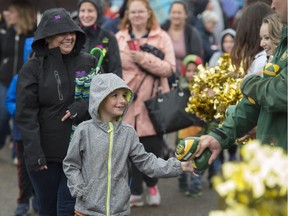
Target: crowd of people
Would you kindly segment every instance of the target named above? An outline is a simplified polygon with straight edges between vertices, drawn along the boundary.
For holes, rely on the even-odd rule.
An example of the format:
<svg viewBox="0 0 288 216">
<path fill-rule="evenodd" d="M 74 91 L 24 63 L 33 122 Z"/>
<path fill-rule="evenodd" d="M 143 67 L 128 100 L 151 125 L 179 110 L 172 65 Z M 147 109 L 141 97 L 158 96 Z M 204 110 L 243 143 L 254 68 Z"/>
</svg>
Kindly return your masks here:
<svg viewBox="0 0 288 216">
<path fill-rule="evenodd" d="M 190 136 L 200 137 L 196 158 L 208 147 L 212 154 L 209 160 L 208 181 L 219 172 L 227 151 L 229 161 L 239 160 L 236 142 L 255 137 L 263 143 L 281 147 L 287 152 L 287 0 L 173 0 L 169 1 L 127 0 L 110 1 L 78 0 L 77 16 L 73 16 L 63 8 L 53 8 L 45 10 L 37 27 L 36 10 L 27 0 L 14 0 L 1 14 L 0 51 L 0 149 L 7 143 L 11 143 L 12 158 L 18 169 L 19 196 L 14 216 L 25 216 L 29 210 L 30 202 L 39 215 L 121 215 L 129 215 L 131 207 L 140 207 L 145 205 L 160 206 L 161 196 L 158 186 L 158 177 L 178 177 L 179 192 L 195 198 L 202 195 L 202 183 L 203 173 L 194 172 L 192 162 L 180 162 L 173 157 L 163 160 L 164 148 L 168 146 L 173 149 L 180 140 Z M 243 98 L 229 113 L 221 126 L 214 118 L 209 122 L 199 121 L 190 127 L 174 132 L 172 136 L 157 133 L 144 102 L 159 93 L 167 93 L 177 84 L 187 90 L 198 72 L 197 66 L 216 67 L 222 55 L 229 55 L 236 72 L 243 68 L 245 75 L 241 88 Z M 100 56 L 89 55 L 90 50 L 96 47 L 102 50 L 103 56 L 100 73 L 95 75 L 91 82 L 89 98 L 75 98 L 75 79 L 81 77 L 85 78 L 97 65 Z M 70 142 L 72 124 L 78 125 Z"/>
</svg>

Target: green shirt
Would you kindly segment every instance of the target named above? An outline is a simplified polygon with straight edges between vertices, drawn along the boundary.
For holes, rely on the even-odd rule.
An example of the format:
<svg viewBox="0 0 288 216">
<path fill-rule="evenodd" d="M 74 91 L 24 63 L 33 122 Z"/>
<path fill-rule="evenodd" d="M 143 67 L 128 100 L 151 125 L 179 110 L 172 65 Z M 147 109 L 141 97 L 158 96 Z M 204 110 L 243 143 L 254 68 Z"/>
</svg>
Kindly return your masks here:
<svg viewBox="0 0 288 216">
<path fill-rule="evenodd" d="M 265 77 L 255 76 L 250 76 L 244 79 L 241 88 L 241 90 L 244 96 L 242 100 L 237 105 L 234 112 L 226 118 L 221 127 L 216 129 L 208 133 L 219 141 L 223 148 L 229 148 L 234 143 L 236 139 L 243 136 L 253 128 L 257 126 L 256 138 L 260 140 L 264 144 L 270 144 L 281 147 L 287 151 L 287 58 L 288 54 L 287 47 L 287 26 L 285 26 L 282 32 L 281 41 L 277 49 L 272 63 L 275 64 L 277 69 L 276 76 Z"/>
</svg>

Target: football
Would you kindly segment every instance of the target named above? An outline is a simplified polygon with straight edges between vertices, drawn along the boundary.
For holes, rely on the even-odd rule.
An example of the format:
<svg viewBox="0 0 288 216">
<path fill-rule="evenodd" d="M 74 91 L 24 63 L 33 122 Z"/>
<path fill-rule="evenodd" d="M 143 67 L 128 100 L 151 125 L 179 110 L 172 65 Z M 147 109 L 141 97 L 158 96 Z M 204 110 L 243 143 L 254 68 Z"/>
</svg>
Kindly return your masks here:
<svg viewBox="0 0 288 216">
<path fill-rule="evenodd" d="M 198 144 L 199 140 L 197 137 L 188 137 L 180 141 L 177 145 L 175 155 L 178 160 L 183 161 L 188 161 L 193 160 L 195 156 L 195 152 L 196 152 L 198 148 Z"/>
</svg>

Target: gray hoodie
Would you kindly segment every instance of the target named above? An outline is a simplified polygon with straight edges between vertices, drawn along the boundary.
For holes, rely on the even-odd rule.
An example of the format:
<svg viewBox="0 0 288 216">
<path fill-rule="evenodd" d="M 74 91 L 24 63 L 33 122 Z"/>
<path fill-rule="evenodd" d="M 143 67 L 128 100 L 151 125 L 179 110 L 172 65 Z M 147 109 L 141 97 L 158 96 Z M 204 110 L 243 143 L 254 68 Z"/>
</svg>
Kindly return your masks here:
<svg viewBox="0 0 288 216">
<path fill-rule="evenodd" d="M 214 53 L 211 57 L 209 61 L 209 67 L 217 66 L 218 65 L 218 61 L 220 57 L 224 54 L 223 45 L 223 41 L 225 36 L 228 35 L 232 36 L 234 39 L 235 41 L 236 31 L 230 28 L 228 28 L 221 32 L 220 39 L 218 43 L 218 46 L 220 50 L 219 51 Z"/>
<path fill-rule="evenodd" d="M 76 201 L 75 210 L 83 214 L 92 215 L 104 215 L 108 216 L 113 215 L 129 215 L 130 211 L 130 206 L 129 202 L 130 194 L 130 189 L 128 183 L 128 168 L 130 161 L 142 172 L 151 177 L 171 177 L 176 176 L 182 173 L 181 164 L 177 159 L 171 158 L 166 161 L 160 158 L 156 158 L 154 154 L 146 152 L 137 135 L 133 127 L 121 121 L 121 116 L 118 121 L 106 123 L 101 121 L 98 117 L 98 109 L 101 102 L 113 91 L 120 88 L 126 88 L 130 93 L 127 99 L 131 105 L 132 99 L 132 92 L 122 79 L 116 75 L 111 73 L 95 75 L 92 81 L 90 89 L 89 110 L 92 119 L 81 123 L 77 128 L 69 147 L 67 155 L 63 163 L 64 171 L 68 179 L 68 186 L 73 197 L 76 197 Z"/>
</svg>

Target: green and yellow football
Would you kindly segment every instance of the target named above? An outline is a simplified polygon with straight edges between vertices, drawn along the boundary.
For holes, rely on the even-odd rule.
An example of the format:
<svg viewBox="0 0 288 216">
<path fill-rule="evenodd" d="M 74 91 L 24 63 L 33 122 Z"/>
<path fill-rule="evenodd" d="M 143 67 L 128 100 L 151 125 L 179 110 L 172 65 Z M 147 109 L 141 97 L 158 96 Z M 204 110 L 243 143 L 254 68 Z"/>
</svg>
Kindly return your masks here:
<svg viewBox="0 0 288 216">
<path fill-rule="evenodd" d="M 199 141 L 197 137 L 188 137 L 180 141 L 177 145 L 175 155 L 178 160 L 183 161 L 188 161 L 193 160 L 195 156 L 195 152 L 197 151 L 198 147 L 198 145 Z"/>
</svg>

